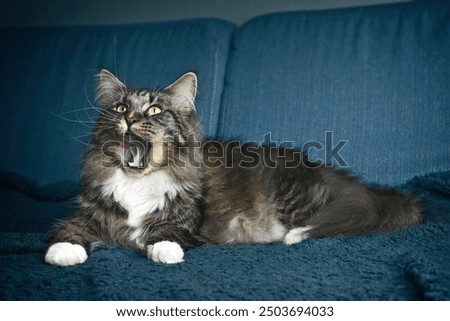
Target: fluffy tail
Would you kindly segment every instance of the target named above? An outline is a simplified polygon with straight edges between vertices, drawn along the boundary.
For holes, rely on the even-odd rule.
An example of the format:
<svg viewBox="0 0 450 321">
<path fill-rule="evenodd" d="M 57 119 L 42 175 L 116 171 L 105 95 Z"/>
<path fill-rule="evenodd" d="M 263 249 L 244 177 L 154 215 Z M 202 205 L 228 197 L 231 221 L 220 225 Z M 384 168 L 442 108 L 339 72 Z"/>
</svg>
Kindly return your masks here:
<svg viewBox="0 0 450 321">
<path fill-rule="evenodd" d="M 404 228 L 421 223 L 423 219 L 423 208 L 419 199 L 413 196 L 403 194 L 393 189 L 384 189 L 373 187 L 369 189 L 375 194 L 375 203 L 377 208 L 377 212 L 379 216 L 379 230 L 391 230 Z"/>
<path fill-rule="evenodd" d="M 305 222 L 309 229 L 308 236 L 310 238 L 322 237 L 336 235 L 358 235 L 376 232 L 385 232 L 408 227 L 422 222 L 422 209 L 421 202 L 415 197 L 406 195 L 392 189 L 385 189 L 352 184 L 351 188 L 344 188 L 328 202 L 316 213 Z"/>
</svg>

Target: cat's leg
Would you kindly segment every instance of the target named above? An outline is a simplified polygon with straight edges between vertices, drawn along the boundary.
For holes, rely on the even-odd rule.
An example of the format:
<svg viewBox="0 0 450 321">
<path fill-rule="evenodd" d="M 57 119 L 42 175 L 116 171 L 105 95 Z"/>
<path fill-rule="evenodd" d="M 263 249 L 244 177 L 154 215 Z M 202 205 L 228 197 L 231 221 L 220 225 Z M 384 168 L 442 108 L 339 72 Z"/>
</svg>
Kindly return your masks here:
<svg viewBox="0 0 450 321">
<path fill-rule="evenodd" d="M 57 225 L 50 237 L 50 244 L 45 256 L 45 261 L 50 264 L 61 266 L 69 266 L 85 262 L 88 256 L 84 245 L 88 239 L 87 233 L 73 220 L 67 220 L 59 223 Z"/>
</svg>

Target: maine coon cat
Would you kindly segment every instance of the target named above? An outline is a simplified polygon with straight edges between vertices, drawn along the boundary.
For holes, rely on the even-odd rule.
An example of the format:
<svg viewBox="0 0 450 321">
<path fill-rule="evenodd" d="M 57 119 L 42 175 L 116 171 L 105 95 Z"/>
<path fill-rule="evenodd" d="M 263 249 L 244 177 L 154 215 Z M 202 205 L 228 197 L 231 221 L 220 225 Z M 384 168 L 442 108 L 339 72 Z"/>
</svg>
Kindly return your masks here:
<svg viewBox="0 0 450 321">
<path fill-rule="evenodd" d="M 345 172 L 311 163 L 302 153 L 289 149 L 269 148 L 236 142 L 203 142 L 201 129 L 194 105 L 198 80 L 194 73 L 187 73 L 161 91 L 131 89 L 105 69 L 98 74 L 97 100 L 102 108 L 85 158 L 81 179 L 81 194 L 76 212 L 70 217 L 58 223 L 50 236 L 50 246 L 45 257 L 47 263 L 64 266 L 82 263 L 87 259 L 86 247 L 89 243 L 106 242 L 141 251 L 155 262 L 172 263 L 183 262 L 184 249 L 210 242 L 219 244 L 283 242 L 288 245 L 308 239 L 336 235 L 352 235 L 403 228 L 421 222 L 422 212 L 419 200 L 392 190 L 363 185 Z"/>
</svg>

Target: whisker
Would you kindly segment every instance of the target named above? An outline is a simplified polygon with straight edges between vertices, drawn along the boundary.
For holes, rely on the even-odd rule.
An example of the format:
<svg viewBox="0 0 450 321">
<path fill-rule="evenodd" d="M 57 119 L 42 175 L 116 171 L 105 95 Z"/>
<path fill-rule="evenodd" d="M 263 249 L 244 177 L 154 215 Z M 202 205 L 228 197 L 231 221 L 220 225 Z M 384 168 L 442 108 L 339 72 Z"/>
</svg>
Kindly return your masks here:
<svg viewBox="0 0 450 321">
<path fill-rule="evenodd" d="M 103 115 L 106 117 L 107 116 L 109 116 L 109 119 L 114 120 L 116 119 L 116 116 L 110 112 L 100 107 L 94 106 L 90 100 L 86 97 L 91 107 L 90 108 L 94 109 L 94 110 Z"/>
<path fill-rule="evenodd" d="M 78 112 L 92 109 L 92 107 L 83 107 L 85 108 L 81 108 L 68 111 L 60 113 L 59 115 L 67 115 L 69 114 Z"/>
<path fill-rule="evenodd" d="M 94 106 L 89 98 L 87 94 L 87 84 L 85 84 L 84 89 L 84 93 L 85 97 L 88 102 L 90 106 L 94 107 Z"/>
<path fill-rule="evenodd" d="M 67 140 L 77 138 L 75 139 L 79 139 L 85 137 L 92 136 L 92 133 L 86 133 L 76 136 L 67 138 Z"/>
<path fill-rule="evenodd" d="M 75 114 L 77 118 L 77 120 L 70 119 L 66 117 L 64 117 L 66 121 L 81 122 L 93 124 L 97 123 L 98 121 L 97 119 L 93 119 L 93 116 L 87 111 L 92 110 L 94 110 L 102 115 L 105 119 L 110 121 L 114 122 L 118 121 L 113 117 L 113 115 L 97 107 L 93 106 L 89 107 L 81 108 L 70 111 L 64 112 L 59 114 L 59 116 L 71 114 Z M 78 112 L 82 112 L 80 111 L 84 111 L 89 120 L 81 120 L 78 114 Z"/>
<path fill-rule="evenodd" d="M 187 134 L 188 135 L 192 134 L 195 129 L 201 125 L 203 118 L 204 117 L 199 117 L 198 121 L 195 126 L 188 131 Z"/>
<path fill-rule="evenodd" d="M 80 123 L 81 123 L 85 122 L 81 120 L 77 112 L 75 112 L 75 114 Z M 97 122 L 91 120 L 89 121 L 85 121 L 92 124 L 94 124 Z"/>
<path fill-rule="evenodd" d="M 89 98 L 87 94 L 87 89 L 85 85 L 84 91 L 85 97 L 91 108 L 95 109 L 97 111 L 101 111 L 102 109 L 100 108 L 95 106 Z"/>
<path fill-rule="evenodd" d="M 125 66 L 125 71 L 123 81 L 124 84 L 128 83 L 127 82 L 127 75 L 129 66 L 130 56 L 132 55 L 126 55 L 127 59 L 126 57 L 127 60 Z"/>
<path fill-rule="evenodd" d="M 95 106 L 89 98 L 87 94 L 87 90 L 85 86 L 84 95 L 85 93 L 85 97 L 88 102 L 90 106 L 90 108 L 92 108 L 98 112 L 106 116 L 107 115 L 111 116 L 111 120 L 115 119 L 115 115 L 102 108 Z"/>
<path fill-rule="evenodd" d="M 89 110 L 95 110 L 98 114 L 102 115 L 105 119 L 112 121 L 116 121 L 116 116 L 111 113 L 101 108 L 92 105 L 89 107 L 82 108 L 72 111 L 70 111 L 63 114 L 65 114 L 73 112 L 84 111 L 89 119 L 94 122 L 95 122 L 99 121 L 97 119 L 93 119 L 92 117 L 93 116 L 88 113 Z"/>
<path fill-rule="evenodd" d="M 114 74 L 118 76 L 117 59 L 117 37 L 118 36 L 114 35 L 113 40 L 113 53 L 114 65 L 115 73 Z"/>
<path fill-rule="evenodd" d="M 91 107 L 83 108 L 84 111 L 86 115 L 89 119 L 91 121 L 95 121 L 96 123 L 98 116 L 98 112 L 92 105 Z M 94 109 L 96 112 L 96 114 L 97 115 L 93 116 L 88 112 L 91 110 Z"/>
<path fill-rule="evenodd" d="M 98 145 L 90 144 L 91 138 L 87 143 L 75 137 L 72 137 L 71 139 L 86 146 L 95 148 L 99 148 L 102 146 Z"/>
<path fill-rule="evenodd" d="M 94 132 L 97 131 L 102 130 L 100 131 L 104 131 L 111 130 L 115 128 L 115 126 L 103 125 L 97 125 L 94 130 Z"/>
<path fill-rule="evenodd" d="M 86 110 L 85 112 L 87 116 L 90 120 L 91 121 L 97 122 L 97 119 L 93 119 L 91 116 L 90 114 L 89 116 L 89 112 Z"/>
<path fill-rule="evenodd" d="M 98 110 L 99 113 L 106 118 L 110 120 L 114 121 L 118 120 L 116 118 L 116 116 L 109 112 L 101 110 Z"/>
<path fill-rule="evenodd" d="M 117 122 L 117 120 L 115 119 L 111 119 L 106 116 L 103 116 L 103 119 L 99 119 L 96 123 L 101 124 L 110 124 L 112 127 L 112 124 L 116 124 Z"/>
<path fill-rule="evenodd" d="M 92 128 L 93 126 L 96 122 L 90 121 L 83 121 L 78 118 L 77 120 L 67 118 L 53 112 L 49 110 L 45 110 L 49 113 L 52 114 L 52 115 L 69 122 L 79 123 L 88 128 Z"/>
</svg>

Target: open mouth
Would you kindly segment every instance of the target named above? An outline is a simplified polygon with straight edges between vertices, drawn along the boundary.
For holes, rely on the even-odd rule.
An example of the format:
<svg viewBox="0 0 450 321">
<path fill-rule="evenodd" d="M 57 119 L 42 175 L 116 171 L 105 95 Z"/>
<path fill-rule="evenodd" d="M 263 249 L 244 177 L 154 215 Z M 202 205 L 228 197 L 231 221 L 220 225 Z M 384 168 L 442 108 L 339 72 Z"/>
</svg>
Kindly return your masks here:
<svg viewBox="0 0 450 321">
<path fill-rule="evenodd" d="M 147 167 L 147 162 L 148 148 L 147 143 L 144 143 L 144 141 L 138 137 L 134 135 L 128 133 L 123 136 L 121 144 L 123 148 L 123 163 L 124 167 L 135 170 L 140 169 Z"/>
</svg>

